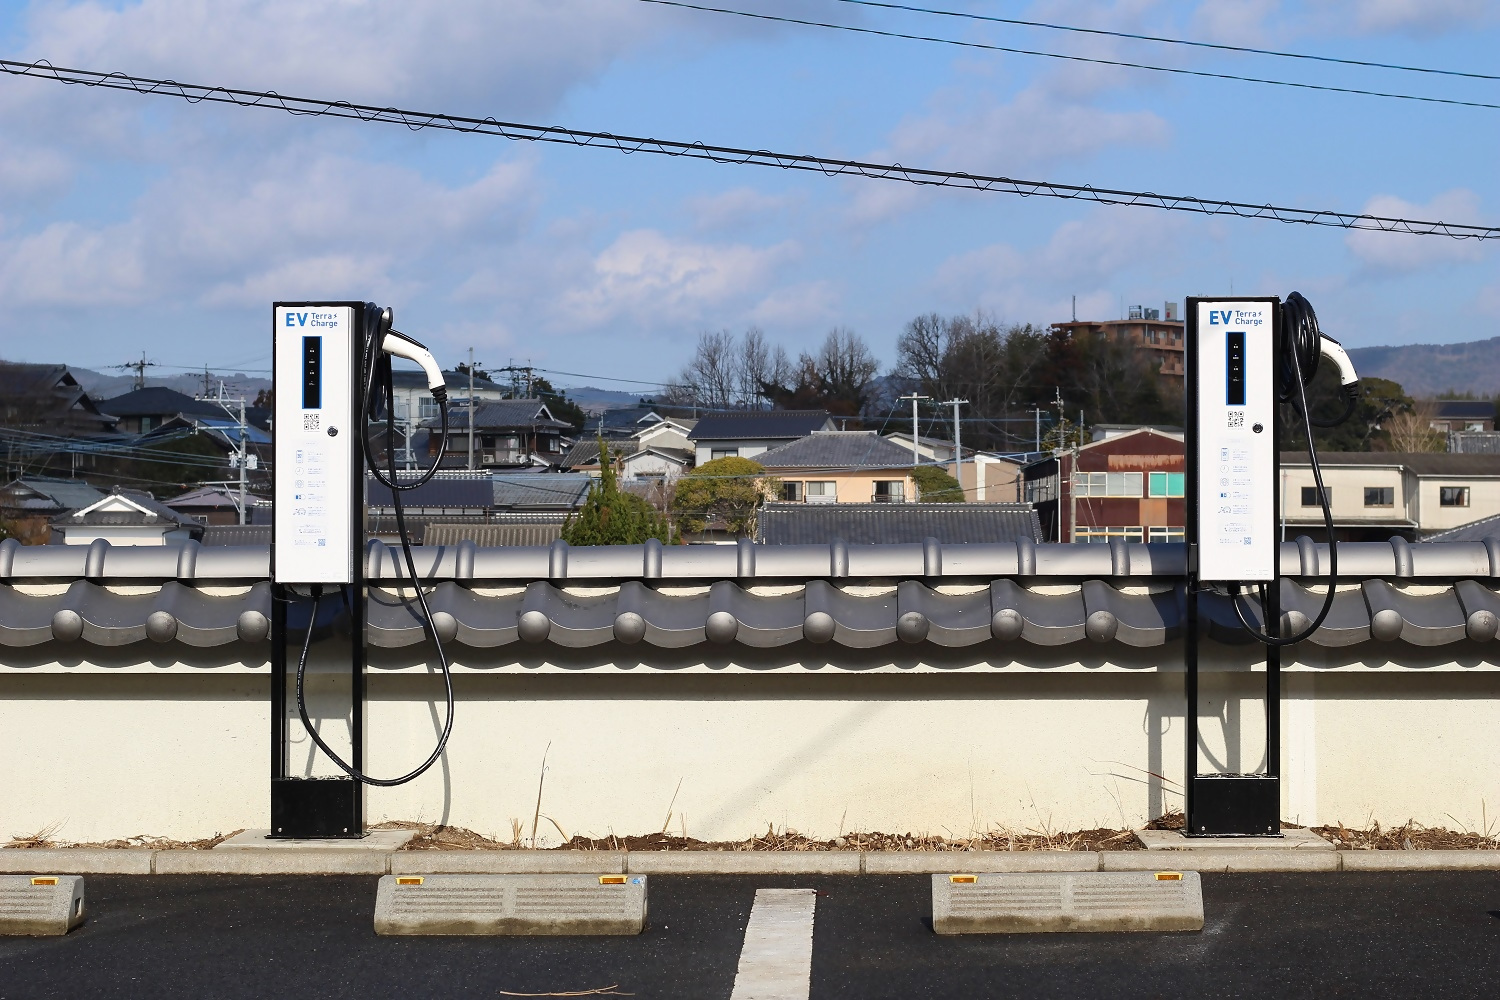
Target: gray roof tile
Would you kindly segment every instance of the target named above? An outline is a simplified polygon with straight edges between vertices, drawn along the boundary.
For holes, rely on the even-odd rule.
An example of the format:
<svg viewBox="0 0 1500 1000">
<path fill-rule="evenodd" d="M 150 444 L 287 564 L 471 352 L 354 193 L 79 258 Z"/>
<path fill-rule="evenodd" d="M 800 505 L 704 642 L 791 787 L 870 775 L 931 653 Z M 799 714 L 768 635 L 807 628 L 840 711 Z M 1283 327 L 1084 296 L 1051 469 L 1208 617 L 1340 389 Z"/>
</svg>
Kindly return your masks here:
<svg viewBox="0 0 1500 1000">
<path fill-rule="evenodd" d="M 814 431 L 806 436 L 758 455 L 753 459 L 769 470 L 796 469 L 905 469 L 913 466 L 910 450 L 880 436 L 875 431 Z"/>
<path fill-rule="evenodd" d="M 1036 542 L 1042 539 L 1037 514 L 1031 504 L 998 503 L 767 503 L 757 515 L 757 540 L 769 544 L 813 544 L 839 538 L 850 544 L 920 543 L 931 537 L 944 544 L 1011 542 L 1023 537 Z"/>
</svg>

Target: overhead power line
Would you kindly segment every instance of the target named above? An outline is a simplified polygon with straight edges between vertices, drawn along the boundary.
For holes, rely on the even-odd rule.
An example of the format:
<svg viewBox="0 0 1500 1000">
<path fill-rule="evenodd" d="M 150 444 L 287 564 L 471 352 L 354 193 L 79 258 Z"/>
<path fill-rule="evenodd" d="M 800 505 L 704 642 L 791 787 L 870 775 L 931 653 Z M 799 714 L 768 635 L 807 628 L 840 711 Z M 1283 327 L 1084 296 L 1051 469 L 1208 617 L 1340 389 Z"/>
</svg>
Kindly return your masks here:
<svg viewBox="0 0 1500 1000">
<path fill-rule="evenodd" d="M 971 13 L 871 0 L 835 0 L 841 3 L 864 7 L 879 8 L 1015 26 L 1191 47 L 1296 60 L 1484 80 L 1500 80 L 1499 75 L 1352 59 L 1167 37 Z"/>
<path fill-rule="evenodd" d="M 1500 110 L 1500 104 L 1388 92 L 1249 76 L 1051 52 L 907 33 L 689 3 L 684 0 L 637 0 L 643 3 L 824 29 L 844 31 L 886 38 L 917 41 L 973 49 L 1160 73 L 1378 98 L 1496 110 Z"/>
<path fill-rule="evenodd" d="M 835 176 L 856 176 L 928 186 L 1141 207 L 1214 216 L 1221 215 L 1327 227 L 1483 240 L 1500 238 L 1500 227 L 1441 221 L 1427 221 L 1332 210 L 1316 210 L 1230 200 L 1043 181 L 797 154 L 516 123 L 431 112 L 421 112 L 231 88 L 184 83 L 96 71 L 56 67 L 44 60 L 29 63 L 0 59 L 0 72 L 62 83 L 183 99 L 193 103 L 215 103 L 280 110 L 293 114 L 401 125 L 414 131 L 428 128 L 522 140 L 607 149 L 625 153 L 649 153 L 729 164 L 763 166 Z"/>
</svg>

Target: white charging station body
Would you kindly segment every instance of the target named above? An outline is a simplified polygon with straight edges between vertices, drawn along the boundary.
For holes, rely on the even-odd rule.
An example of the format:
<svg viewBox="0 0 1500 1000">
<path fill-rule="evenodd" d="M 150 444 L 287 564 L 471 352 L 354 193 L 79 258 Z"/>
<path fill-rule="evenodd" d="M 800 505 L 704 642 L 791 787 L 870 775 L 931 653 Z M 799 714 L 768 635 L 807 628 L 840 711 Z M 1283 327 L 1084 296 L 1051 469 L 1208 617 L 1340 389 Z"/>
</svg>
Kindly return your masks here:
<svg viewBox="0 0 1500 1000">
<path fill-rule="evenodd" d="M 1197 576 L 1200 582 L 1265 583 L 1275 579 L 1277 568 L 1277 439 L 1276 346 L 1279 322 L 1278 302 L 1268 299 L 1194 299 L 1192 303 L 1195 371 L 1189 371 L 1188 402 L 1196 434 L 1190 435 L 1197 472 L 1189 499 L 1196 512 Z"/>
<path fill-rule="evenodd" d="M 355 537 L 354 511 L 364 500 L 355 474 L 359 465 L 356 397 L 356 306 L 349 304 L 277 304 L 274 308 L 274 372 L 277 389 L 274 407 L 274 490 L 272 580 L 281 584 L 352 584 L 355 562 L 362 540 Z"/>
</svg>

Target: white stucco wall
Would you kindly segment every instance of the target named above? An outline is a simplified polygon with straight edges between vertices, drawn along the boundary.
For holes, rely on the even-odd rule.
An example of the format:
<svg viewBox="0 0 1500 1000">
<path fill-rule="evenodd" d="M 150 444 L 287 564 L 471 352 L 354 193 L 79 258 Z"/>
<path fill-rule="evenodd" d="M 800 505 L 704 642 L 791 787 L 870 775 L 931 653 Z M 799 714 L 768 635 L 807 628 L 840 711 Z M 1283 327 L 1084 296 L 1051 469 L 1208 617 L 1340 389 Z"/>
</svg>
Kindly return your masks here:
<svg viewBox="0 0 1500 1000">
<path fill-rule="evenodd" d="M 1180 644 L 1145 650 L 1088 643 L 1050 649 L 1018 643 L 966 651 L 903 646 L 863 652 L 803 644 L 772 650 L 708 647 L 671 651 L 611 644 L 577 652 L 547 646 L 477 651 L 456 647 L 458 712 L 448 753 L 440 765 L 408 787 L 367 791 L 367 818 L 442 821 L 508 837 L 512 816 L 531 822 L 543 753 L 548 766 L 541 808 L 570 835 L 659 831 L 679 782 L 671 829 L 704 838 L 740 838 L 785 826 L 820 837 L 858 829 L 964 834 L 974 827 L 1051 828 L 1134 825 L 1181 803 L 1183 704 Z M 262 646 L 199 650 L 147 643 L 114 649 L 53 643 L 0 654 L 0 753 L 7 775 L 0 834 L 14 835 L 58 824 L 57 835 L 75 842 L 141 834 L 194 837 L 268 824 L 268 670 Z M 1500 671 L 1491 645 L 1462 643 L 1436 649 L 1374 643 L 1342 650 L 1312 650 L 1308 663 L 1289 666 L 1283 706 L 1284 816 L 1301 822 L 1465 824 L 1476 827 L 1500 799 Z M 367 765 L 378 775 L 406 770 L 427 755 L 440 723 L 440 681 L 409 665 L 420 650 L 374 652 L 367 723 Z M 1263 763 L 1262 675 L 1249 672 L 1249 651 L 1207 646 L 1203 712 L 1204 770 L 1253 771 Z M 344 705 L 331 682 L 315 684 L 314 711 L 334 739 L 347 732 Z M 314 756 L 293 712 L 293 757 L 305 773 L 332 773 Z"/>
</svg>

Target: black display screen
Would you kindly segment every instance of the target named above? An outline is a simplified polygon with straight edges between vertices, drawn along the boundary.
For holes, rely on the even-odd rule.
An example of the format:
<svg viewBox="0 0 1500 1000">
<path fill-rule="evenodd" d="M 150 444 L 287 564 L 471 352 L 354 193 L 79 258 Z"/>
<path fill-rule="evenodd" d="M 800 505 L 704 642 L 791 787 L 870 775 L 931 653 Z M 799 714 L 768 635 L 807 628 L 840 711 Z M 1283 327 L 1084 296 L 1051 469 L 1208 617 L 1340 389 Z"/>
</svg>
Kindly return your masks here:
<svg viewBox="0 0 1500 1000">
<path fill-rule="evenodd" d="M 1233 406 L 1246 406 L 1245 361 L 1245 334 L 1241 332 L 1232 332 L 1227 334 L 1226 353 L 1226 374 L 1227 378 L 1226 403 Z"/>
<path fill-rule="evenodd" d="M 303 336 L 303 369 L 302 408 L 307 409 L 321 409 L 321 336 Z"/>
</svg>

